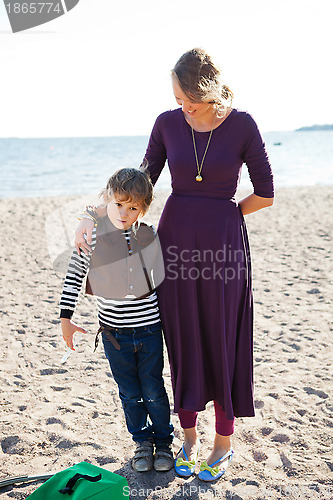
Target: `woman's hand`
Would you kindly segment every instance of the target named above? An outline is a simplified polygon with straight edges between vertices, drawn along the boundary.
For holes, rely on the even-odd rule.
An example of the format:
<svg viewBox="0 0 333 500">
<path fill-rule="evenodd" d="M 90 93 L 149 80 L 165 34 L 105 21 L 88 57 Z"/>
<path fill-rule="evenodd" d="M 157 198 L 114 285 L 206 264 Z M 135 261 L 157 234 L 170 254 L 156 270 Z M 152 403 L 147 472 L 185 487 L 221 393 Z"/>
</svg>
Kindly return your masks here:
<svg viewBox="0 0 333 500">
<path fill-rule="evenodd" d="M 89 219 L 82 219 L 75 232 L 75 247 L 77 251 L 78 255 L 80 255 L 82 250 L 88 256 L 91 251 L 90 245 L 92 241 L 92 233 L 94 226 L 93 220 Z M 87 235 L 85 240 L 84 235 Z"/>
<path fill-rule="evenodd" d="M 94 223 L 91 219 L 87 218 L 82 219 L 75 232 L 75 247 L 77 251 L 78 255 L 81 255 L 81 251 L 82 249 L 87 256 L 91 251 L 90 245 L 92 241 L 92 232 L 94 227 Z M 96 207 L 94 207 L 94 211 L 98 218 L 104 218 L 107 214 L 107 209 L 106 204 L 101 204 Z M 85 240 L 84 235 L 87 235 Z"/>
<path fill-rule="evenodd" d="M 68 347 L 74 351 L 75 349 L 73 343 L 73 336 L 76 331 L 78 331 L 85 334 L 87 333 L 84 329 L 74 323 L 69 319 L 67 318 L 61 318 L 61 325 L 63 336 L 64 339 Z"/>
<path fill-rule="evenodd" d="M 248 196 L 239 202 L 243 215 L 247 215 L 248 214 L 253 213 L 263 208 L 269 207 L 269 206 L 273 205 L 274 198 L 266 198 L 258 196 L 253 193 L 252 194 Z"/>
</svg>

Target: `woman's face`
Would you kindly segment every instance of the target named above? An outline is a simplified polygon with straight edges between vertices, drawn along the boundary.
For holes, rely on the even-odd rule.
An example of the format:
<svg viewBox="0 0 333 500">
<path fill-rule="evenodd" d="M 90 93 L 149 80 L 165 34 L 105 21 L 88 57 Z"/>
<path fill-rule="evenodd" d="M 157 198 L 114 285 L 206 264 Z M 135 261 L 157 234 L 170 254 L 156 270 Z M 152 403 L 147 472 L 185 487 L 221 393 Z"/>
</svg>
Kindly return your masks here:
<svg viewBox="0 0 333 500">
<path fill-rule="evenodd" d="M 213 109 L 213 105 L 205 102 L 196 102 L 188 98 L 182 90 L 178 82 L 176 77 L 172 74 L 172 85 L 174 94 L 176 101 L 182 108 L 182 110 L 186 118 L 195 119 L 195 120 L 200 119 L 211 118 L 212 113 Z"/>
</svg>

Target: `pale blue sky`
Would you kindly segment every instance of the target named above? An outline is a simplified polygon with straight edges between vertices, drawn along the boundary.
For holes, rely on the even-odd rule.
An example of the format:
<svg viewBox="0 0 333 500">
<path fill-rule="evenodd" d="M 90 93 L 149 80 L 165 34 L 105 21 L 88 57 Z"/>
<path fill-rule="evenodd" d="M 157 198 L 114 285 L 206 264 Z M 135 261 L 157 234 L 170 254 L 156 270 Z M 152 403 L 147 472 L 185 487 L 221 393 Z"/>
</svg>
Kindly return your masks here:
<svg viewBox="0 0 333 500">
<path fill-rule="evenodd" d="M 287 130 L 315 123 L 333 123 L 332 71 L 331 67 L 333 4 L 332 0 L 269 0 L 216 0 L 201 2 L 194 0 L 132 0 L 119 2 L 116 6 L 109 0 L 80 0 L 79 4 L 67 14 L 49 23 L 28 31 L 12 34 L 3 3 L 0 4 L 0 36 L 1 106 L 0 137 L 148 135 L 157 115 L 167 109 L 176 107 L 170 84 L 170 70 L 180 55 L 187 50 L 196 46 L 204 48 L 216 58 L 222 69 L 225 81 L 235 93 L 234 106 L 248 111 L 253 115 L 262 131 Z"/>
</svg>

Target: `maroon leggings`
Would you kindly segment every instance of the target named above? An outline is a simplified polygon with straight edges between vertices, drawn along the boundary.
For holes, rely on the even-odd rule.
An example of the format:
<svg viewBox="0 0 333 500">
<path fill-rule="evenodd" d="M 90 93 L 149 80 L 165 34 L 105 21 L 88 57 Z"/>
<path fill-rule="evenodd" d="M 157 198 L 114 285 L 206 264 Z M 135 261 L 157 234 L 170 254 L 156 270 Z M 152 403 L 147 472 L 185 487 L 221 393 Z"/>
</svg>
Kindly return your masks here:
<svg viewBox="0 0 333 500">
<path fill-rule="evenodd" d="M 226 418 L 225 413 L 222 408 L 217 401 L 214 401 L 215 415 L 215 425 L 216 433 L 224 436 L 228 436 L 234 433 L 234 419 L 230 420 Z M 185 410 L 180 407 L 178 414 L 181 426 L 184 429 L 195 427 L 197 424 L 198 412 Z"/>
</svg>

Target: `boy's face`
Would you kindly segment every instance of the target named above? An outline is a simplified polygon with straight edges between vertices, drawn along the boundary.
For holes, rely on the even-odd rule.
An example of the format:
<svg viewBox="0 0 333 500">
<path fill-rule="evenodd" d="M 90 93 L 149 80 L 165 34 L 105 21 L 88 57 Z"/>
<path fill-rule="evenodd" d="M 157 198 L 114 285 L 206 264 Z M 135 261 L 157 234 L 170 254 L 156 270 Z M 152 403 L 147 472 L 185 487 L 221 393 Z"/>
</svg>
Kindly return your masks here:
<svg viewBox="0 0 333 500">
<path fill-rule="evenodd" d="M 132 201 L 125 201 L 117 194 L 113 194 L 107 205 L 107 214 L 110 220 L 116 228 L 121 229 L 129 229 L 137 220 L 142 213 L 143 209 L 143 204 Z"/>
</svg>

